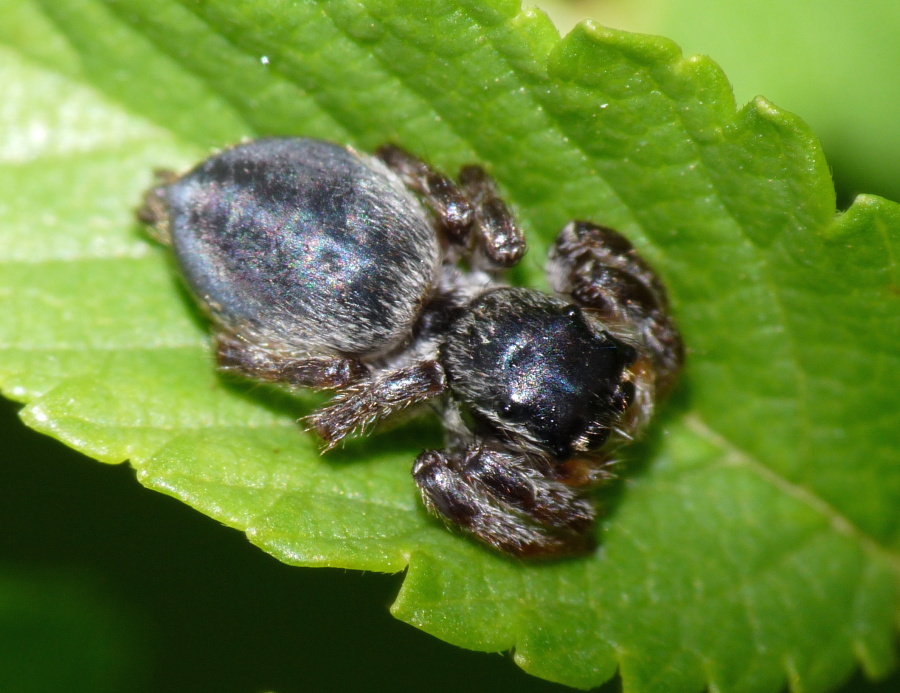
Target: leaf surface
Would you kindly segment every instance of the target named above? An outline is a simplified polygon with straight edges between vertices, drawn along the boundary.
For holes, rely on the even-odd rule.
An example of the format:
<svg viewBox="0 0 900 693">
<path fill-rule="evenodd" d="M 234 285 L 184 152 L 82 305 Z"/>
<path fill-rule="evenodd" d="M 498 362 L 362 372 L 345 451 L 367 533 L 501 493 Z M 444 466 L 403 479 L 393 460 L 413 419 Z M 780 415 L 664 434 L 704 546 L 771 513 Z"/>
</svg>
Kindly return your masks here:
<svg viewBox="0 0 900 693">
<path fill-rule="evenodd" d="M 104 462 L 131 461 L 143 482 L 247 533 L 262 548 L 288 563 L 408 573 L 392 611 L 400 618 L 455 644 L 482 650 L 514 649 L 517 663 L 537 676 L 579 687 L 594 687 L 620 671 L 626 691 L 776 691 L 787 682 L 797 690 L 822 692 L 848 676 L 858 662 L 875 677 L 894 664 L 900 541 L 900 467 L 897 462 L 900 283 L 897 266 L 900 208 L 876 197 L 862 197 L 838 218 L 826 161 L 805 124 L 760 98 L 737 111 L 727 81 L 711 60 L 685 57 L 667 40 L 581 25 L 562 41 L 544 16 L 509 2 L 359 2 L 34 0 L 4 4 L 5 27 L 0 28 L 0 82 L 7 92 L 0 126 L 0 383 L 5 394 L 25 403 L 25 422 Z M 605 495 L 609 511 L 599 529 L 602 548 L 591 558 L 530 566 L 496 556 L 445 530 L 422 511 L 408 469 L 422 447 L 441 445 L 437 424 L 426 421 L 360 441 L 323 457 L 293 422 L 320 399 L 226 381 L 214 373 L 205 324 L 174 279 L 164 251 L 147 241 L 132 216 L 154 168 L 184 168 L 240 138 L 272 134 L 324 137 L 367 149 L 396 141 L 448 170 L 476 160 L 492 170 L 529 233 L 530 251 L 517 279 L 541 285 L 546 246 L 569 218 L 588 218 L 618 228 L 631 238 L 666 280 L 690 352 L 683 383 L 644 442 L 627 450 L 626 482 Z"/>
<path fill-rule="evenodd" d="M 681 42 L 686 50 L 701 50 L 715 56 L 731 78 L 740 101 L 763 91 L 768 97 L 806 118 L 821 139 L 839 180 L 893 197 L 900 195 L 900 134 L 895 126 L 900 116 L 900 82 L 892 78 L 900 69 L 900 44 L 896 40 L 900 27 L 900 6 L 890 0 L 871 0 L 865 3 L 848 3 L 837 0 L 805 0 L 719 3 L 708 0 L 671 0 L 656 12 L 652 22 L 655 29 Z"/>
</svg>

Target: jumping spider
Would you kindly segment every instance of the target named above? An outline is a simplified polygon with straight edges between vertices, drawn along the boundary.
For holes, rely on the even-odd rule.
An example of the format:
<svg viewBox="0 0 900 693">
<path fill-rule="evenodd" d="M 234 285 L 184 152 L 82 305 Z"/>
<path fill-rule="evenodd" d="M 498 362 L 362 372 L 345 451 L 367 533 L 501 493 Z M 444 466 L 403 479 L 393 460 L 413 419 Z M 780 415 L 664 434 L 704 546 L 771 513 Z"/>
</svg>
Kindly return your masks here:
<svg viewBox="0 0 900 693">
<path fill-rule="evenodd" d="M 399 147 L 386 144 L 371 156 L 332 143 L 310 139 L 271 138 L 254 141 L 217 153 L 183 176 L 162 173 L 160 184 L 148 192 L 139 215 L 174 252 L 183 280 L 214 323 L 218 368 L 249 378 L 337 392 L 333 400 L 304 420 L 329 449 L 345 437 L 410 406 L 428 401 L 444 420 L 447 448 L 421 452 L 411 470 L 426 508 L 437 517 L 502 552 L 525 558 L 582 553 L 592 548 L 591 531 L 596 511 L 587 489 L 605 476 L 612 447 L 632 439 L 646 424 L 660 395 L 670 388 L 682 363 L 682 344 L 657 275 L 618 232 L 579 220 L 564 226 L 550 252 L 547 273 L 556 296 L 503 284 L 501 272 L 519 262 L 525 251 L 525 239 L 491 179 L 480 166 L 464 166 L 455 182 Z"/>
</svg>

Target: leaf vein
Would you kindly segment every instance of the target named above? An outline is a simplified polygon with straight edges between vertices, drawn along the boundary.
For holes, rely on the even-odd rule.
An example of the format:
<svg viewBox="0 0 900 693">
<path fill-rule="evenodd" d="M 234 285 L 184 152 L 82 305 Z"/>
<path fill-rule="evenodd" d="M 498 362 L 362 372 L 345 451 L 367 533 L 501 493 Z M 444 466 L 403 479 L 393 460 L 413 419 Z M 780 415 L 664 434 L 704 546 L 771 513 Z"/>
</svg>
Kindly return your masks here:
<svg viewBox="0 0 900 693">
<path fill-rule="evenodd" d="M 742 467 L 751 470 L 764 480 L 780 491 L 809 507 L 827 519 L 830 527 L 836 533 L 854 540 L 870 555 L 888 564 L 900 576 L 900 553 L 895 553 L 864 532 L 843 515 L 833 506 L 806 488 L 792 482 L 757 460 L 711 428 L 696 414 L 690 414 L 685 417 L 686 424 L 689 429 L 713 443 L 725 453 L 723 464 Z"/>
</svg>

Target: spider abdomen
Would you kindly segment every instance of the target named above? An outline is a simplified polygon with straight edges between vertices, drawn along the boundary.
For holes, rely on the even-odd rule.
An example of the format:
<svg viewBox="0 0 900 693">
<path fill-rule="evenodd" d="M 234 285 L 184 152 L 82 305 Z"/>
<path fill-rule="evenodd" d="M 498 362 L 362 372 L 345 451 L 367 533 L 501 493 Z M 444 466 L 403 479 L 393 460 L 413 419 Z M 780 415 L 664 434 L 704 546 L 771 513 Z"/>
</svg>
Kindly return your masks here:
<svg viewBox="0 0 900 693">
<path fill-rule="evenodd" d="M 387 350 L 408 334 L 432 285 L 439 266 L 439 249 L 429 217 L 417 198 L 379 161 L 334 144 L 314 139 L 270 139 L 258 140 L 215 155 L 165 189 L 171 242 L 187 285 L 219 323 L 232 331 L 312 353 L 345 353 L 359 355 Z"/>
</svg>

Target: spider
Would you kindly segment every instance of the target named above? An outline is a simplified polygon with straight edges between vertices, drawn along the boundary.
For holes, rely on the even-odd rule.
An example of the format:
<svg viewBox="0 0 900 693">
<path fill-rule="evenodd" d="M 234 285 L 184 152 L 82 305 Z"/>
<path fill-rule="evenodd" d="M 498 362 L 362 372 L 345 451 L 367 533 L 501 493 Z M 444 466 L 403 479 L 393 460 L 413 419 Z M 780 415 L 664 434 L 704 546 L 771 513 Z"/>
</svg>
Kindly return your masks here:
<svg viewBox="0 0 900 693">
<path fill-rule="evenodd" d="M 508 555 L 537 559 L 590 552 L 596 509 L 589 490 L 607 476 L 613 448 L 638 436 L 681 367 L 684 350 L 661 281 L 628 241 L 614 230 L 586 221 L 572 221 L 561 230 L 549 254 L 547 276 L 556 295 L 505 285 L 501 274 L 519 262 L 526 250 L 525 238 L 491 177 L 478 165 L 463 166 L 455 181 L 399 147 L 385 144 L 371 156 L 327 141 L 303 138 L 268 138 L 244 143 L 213 155 L 186 174 L 162 173 L 138 213 L 156 239 L 172 247 L 181 278 L 212 321 L 218 368 L 251 379 L 336 392 L 332 400 L 303 420 L 327 449 L 404 409 L 426 402 L 439 414 L 446 432 L 446 449 L 422 451 L 411 470 L 426 509 L 447 524 Z"/>
</svg>

